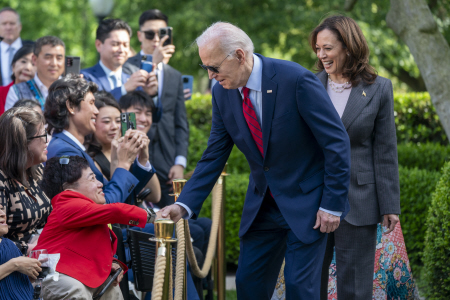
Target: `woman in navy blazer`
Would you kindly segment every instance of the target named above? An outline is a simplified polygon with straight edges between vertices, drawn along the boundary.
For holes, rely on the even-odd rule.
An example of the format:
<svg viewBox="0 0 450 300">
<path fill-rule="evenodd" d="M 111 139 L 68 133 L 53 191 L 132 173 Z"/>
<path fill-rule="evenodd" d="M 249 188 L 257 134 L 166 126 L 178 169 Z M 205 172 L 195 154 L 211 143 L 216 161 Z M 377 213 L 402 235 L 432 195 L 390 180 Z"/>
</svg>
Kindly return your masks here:
<svg viewBox="0 0 450 300">
<path fill-rule="evenodd" d="M 103 183 L 103 187 L 107 203 L 125 202 L 130 195 L 134 198 L 145 186 L 155 172 L 148 160 L 148 145 L 149 141 L 146 135 L 134 130 L 129 130 L 123 139 L 115 140 L 115 159 L 112 164 L 113 174 L 110 182 L 105 179 L 85 150 L 83 145 L 85 136 L 95 132 L 95 121 L 98 111 L 95 105 L 95 99 L 93 95 L 97 90 L 96 84 L 77 77 L 73 75 L 69 75 L 64 78 L 56 81 L 50 86 L 49 93 L 45 106 L 45 116 L 48 123 L 48 129 L 52 134 L 52 139 L 48 147 L 48 158 L 65 155 L 73 156 L 74 155 L 83 157 L 88 161 L 98 180 Z"/>
</svg>

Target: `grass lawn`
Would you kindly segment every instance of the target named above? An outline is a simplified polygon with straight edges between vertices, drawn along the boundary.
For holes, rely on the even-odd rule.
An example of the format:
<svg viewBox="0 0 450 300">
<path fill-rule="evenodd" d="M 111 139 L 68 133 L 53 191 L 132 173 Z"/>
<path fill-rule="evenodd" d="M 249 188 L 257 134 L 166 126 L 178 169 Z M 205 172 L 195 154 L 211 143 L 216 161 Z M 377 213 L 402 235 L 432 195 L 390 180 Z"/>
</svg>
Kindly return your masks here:
<svg viewBox="0 0 450 300">
<path fill-rule="evenodd" d="M 237 298 L 236 291 L 234 290 L 227 290 L 226 293 L 226 300 L 237 300 Z M 215 296 L 214 294 L 214 299 L 216 300 L 217 298 L 216 294 Z M 206 292 L 205 293 L 206 295 Z"/>
</svg>

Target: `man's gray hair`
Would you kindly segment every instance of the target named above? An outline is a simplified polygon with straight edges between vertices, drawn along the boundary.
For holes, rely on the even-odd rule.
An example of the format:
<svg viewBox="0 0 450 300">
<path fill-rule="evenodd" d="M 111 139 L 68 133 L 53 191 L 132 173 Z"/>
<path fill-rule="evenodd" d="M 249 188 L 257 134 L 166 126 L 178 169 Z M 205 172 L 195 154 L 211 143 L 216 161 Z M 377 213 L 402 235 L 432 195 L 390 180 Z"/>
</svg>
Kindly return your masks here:
<svg viewBox="0 0 450 300">
<path fill-rule="evenodd" d="M 14 9 L 9 7 L 5 7 L 1 9 L 0 10 L 0 15 L 3 12 L 8 11 L 12 12 L 16 14 L 18 19 L 18 23 L 20 24 L 21 22 L 19 13 Z"/>
<path fill-rule="evenodd" d="M 249 36 L 241 29 L 234 25 L 230 23 L 224 22 L 216 22 L 206 29 L 196 40 L 197 45 L 200 49 L 200 47 L 208 47 L 213 40 L 217 40 L 219 46 L 223 51 L 223 53 L 229 53 L 239 48 L 243 49 L 247 56 L 253 54 L 254 48 L 253 43 Z"/>
</svg>

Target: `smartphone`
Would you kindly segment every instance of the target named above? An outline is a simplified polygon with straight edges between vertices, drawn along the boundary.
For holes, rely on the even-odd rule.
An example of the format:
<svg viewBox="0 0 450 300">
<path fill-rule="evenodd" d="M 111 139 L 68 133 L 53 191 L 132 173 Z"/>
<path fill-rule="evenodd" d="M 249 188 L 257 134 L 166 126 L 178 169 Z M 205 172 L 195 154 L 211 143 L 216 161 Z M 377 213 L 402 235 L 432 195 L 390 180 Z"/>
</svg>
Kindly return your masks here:
<svg viewBox="0 0 450 300">
<path fill-rule="evenodd" d="M 120 266 L 116 271 L 116 272 L 110 274 L 106 280 L 97 290 L 94 294 L 92 299 L 95 300 L 100 299 L 105 293 L 111 285 L 121 273 L 122 269 Z"/>
<path fill-rule="evenodd" d="M 80 57 L 72 56 L 66 56 L 65 59 L 65 70 L 64 75 L 66 75 L 70 73 L 76 74 L 80 74 L 80 69 L 81 71 L 80 64 Z"/>
<path fill-rule="evenodd" d="M 129 113 L 121 113 L 121 128 L 122 136 L 124 136 L 125 135 L 127 130 L 130 129 L 136 129 L 136 118 L 135 113 L 131 112 Z"/>
<path fill-rule="evenodd" d="M 153 69 L 152 56 L 148 55 L 142 55 L 141 60 L 140 69 L 147 71 L 149 74 Z"/>
<path fill-rule="evenodd" d="M 170 27 L 159 28 L 159 35 L 160 41 L 164 36 L 168 35 L 170 37 L 164 42 L 163 46 L 169 45 L 173 44 L 173 37 L 172 32 L 173 34 L 173 29 L 174 28 Z"/>
<path fill-rule="evenodd" d="M 183 90 L 188 89 L 190 89 L 191 94 L 192 94 L 193 90 L 193 85 L 194 77 L 190 75 L 184 75 L 182 76 Z M 193 97 L 191 96 L 190 97 L 185 99 L 185 100 L 189 100 Z"/>
</svg>

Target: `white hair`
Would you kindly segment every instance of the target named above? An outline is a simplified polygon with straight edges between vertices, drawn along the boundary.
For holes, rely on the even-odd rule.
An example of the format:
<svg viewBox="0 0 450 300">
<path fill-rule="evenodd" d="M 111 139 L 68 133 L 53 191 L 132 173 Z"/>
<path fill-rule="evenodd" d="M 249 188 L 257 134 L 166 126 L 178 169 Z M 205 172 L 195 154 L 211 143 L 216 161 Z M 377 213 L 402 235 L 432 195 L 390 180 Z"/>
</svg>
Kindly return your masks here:
<svg viewBox="0 0 450 300">
<path fill-rule="evenodd" d="M 230 23 L 224 22 L 216 22 L 207 28 L 195 41 L 198 47 L 209 47 L 213 46 L 212 41 L 216 40 L 218 43 L 218 45 L 224 53 L 229 53 L 239 48 L 243 50 L 248 55 L 253 54 L 254 48 L 253 43 L 249 36 L 241 29 L 234 25 Z"/>
</svg>

